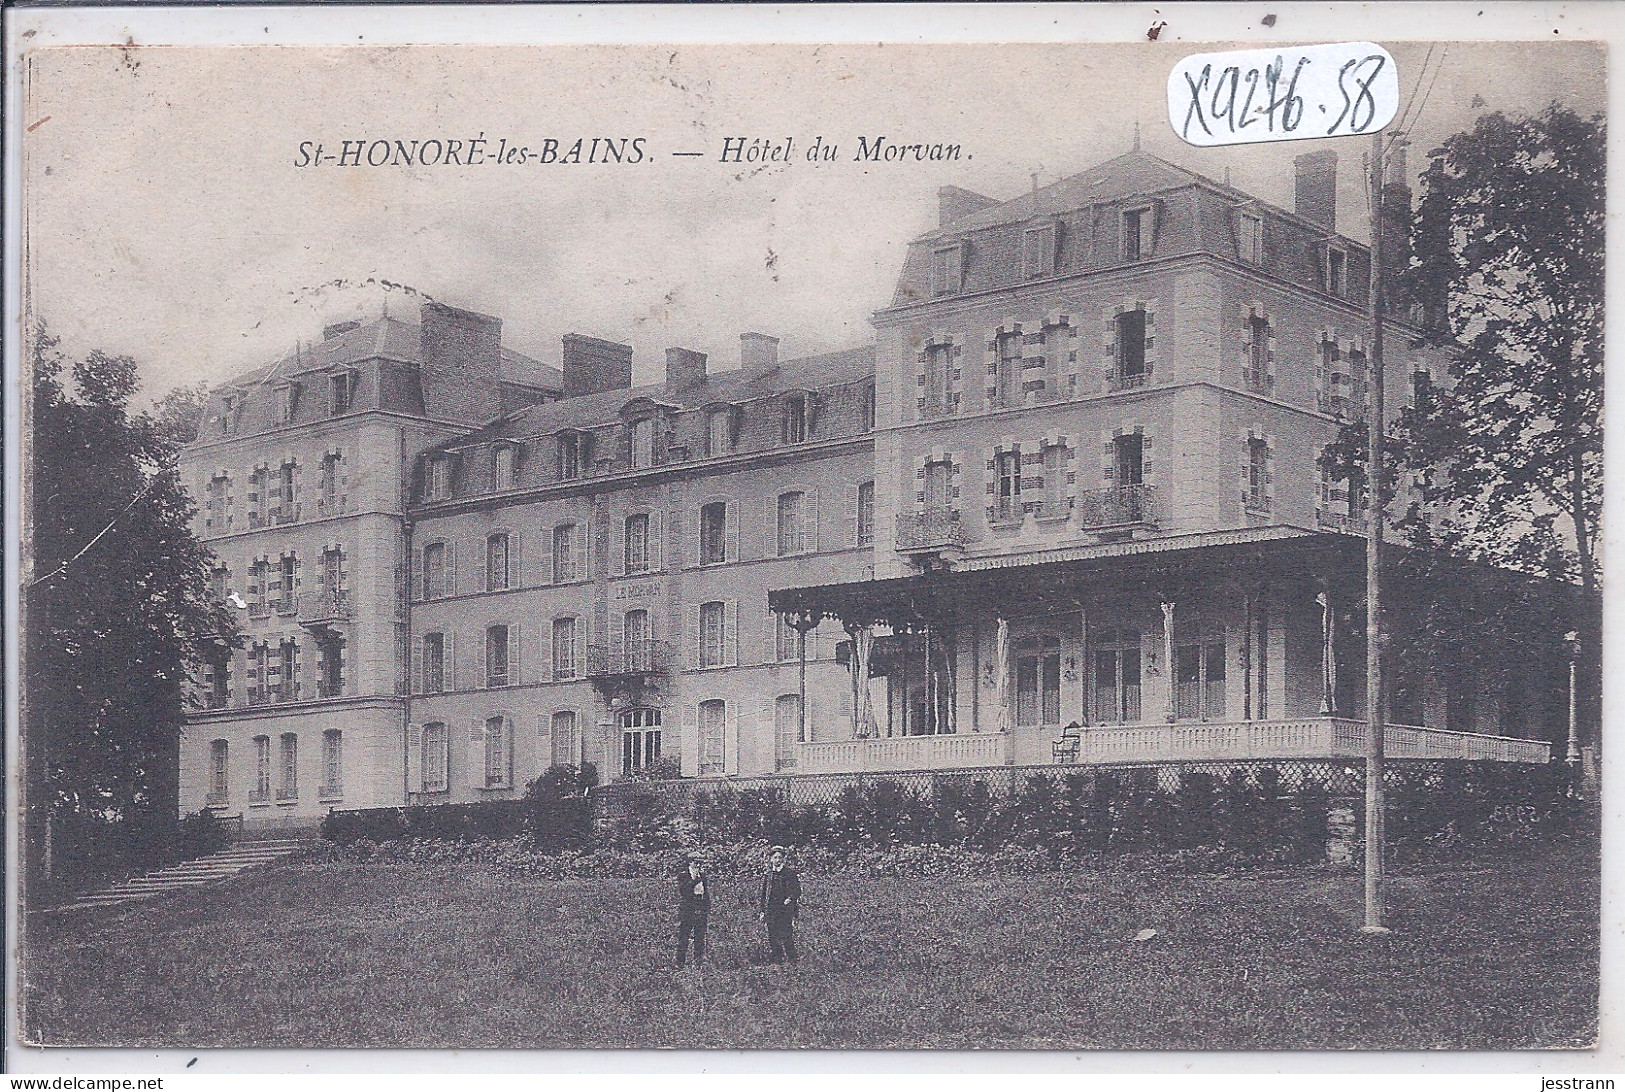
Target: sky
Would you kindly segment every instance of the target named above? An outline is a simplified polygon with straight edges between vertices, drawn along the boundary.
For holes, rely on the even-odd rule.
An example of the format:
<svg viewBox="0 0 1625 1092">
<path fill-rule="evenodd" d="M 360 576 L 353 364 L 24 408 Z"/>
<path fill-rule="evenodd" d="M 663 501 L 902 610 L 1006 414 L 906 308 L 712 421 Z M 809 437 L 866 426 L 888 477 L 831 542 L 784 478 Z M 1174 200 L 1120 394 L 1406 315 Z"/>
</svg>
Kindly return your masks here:
<svg viewBox="0 0 1625 1092">
<path fill-rule="evenodd" d="M 34 53 L 23 106 L 27 308 L 73 351 L 129 353 L 140 363 L 148 397 L 203 379 L 216 384 L 320 336 L 323 323 L 389 314 L 414 320 L 422 296 L 503 318 L 505 345 L 557 366 L 561 334 L 576 332 L 633 344 L 637 383 L 657 379 L 668 345 L 710 352 L 714 371 L 736 364 L 741 331 L 778 335 L 786 358 L 870 342 L 869 315 L 888 304 L 908 240 L 936 226 L 937 187 L 948 184 L 1007 199 L 1130 150 L 1137 124 L 1144 149 L 1291 208 L 1293 157 L 1326 146 L 1340 152 L 1339 229 L 1364 238 L 1359 138 L 1204 150 L 1182 144 L 1168 123 L 1164 81 L 1181 56 L 1214 48 L 1185 42 L 1123 45 L 176 47 L 47 49 Z M 1487 111 L 1536 112 L 1555 99 L 1587 115 L 1604 108 L 1604 53 L 1583 43 L 1536 42 L 1423 44 L 1384 43 L 1396 59 L 1402 96 L 1421 106 L 1411 128 L 1411 174 L 1420 173 L 1428 151 Z M 468 140 L 484 135 L 486 151 L 587 137 L 643 138 L 643 163 L 384 167 L 298 166 L 303 141 L 335 153 L 343 140 Z M 853 163 L 859 137 L 960 145 L 959 162 Z M 734 164 L 718 161 L 726 137 L 796 140 L 790 163 Z M 804 151 L 817 135 L 839 148 L 836 162 L 807 163 Z"/>
</svg>

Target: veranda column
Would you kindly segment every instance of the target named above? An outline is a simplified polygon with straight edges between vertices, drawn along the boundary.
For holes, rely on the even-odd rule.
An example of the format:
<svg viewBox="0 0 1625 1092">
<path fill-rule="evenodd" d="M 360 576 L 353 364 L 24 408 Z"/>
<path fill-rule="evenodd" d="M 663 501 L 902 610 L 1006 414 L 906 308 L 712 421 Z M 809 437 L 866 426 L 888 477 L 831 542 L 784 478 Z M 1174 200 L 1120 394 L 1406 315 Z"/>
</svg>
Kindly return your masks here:
<svg viewBox="0 0 1625 1092">
<path fill-rule="evenodd" d="M 1254 683 L 1253 672 L 1254 602 L 1251 590 L 1243 589 L 1243 637 L 1241 649 L 1241 661 L 1243 676 L 1243 720 L 1250 722 L 1253 718 L 1253 705 Z"/>
<path fill-rule="evenodd" d="M 1321 715 L 1336 715 L 1336 703 L 1337 672 L 1335 656 L 1335 617 L 1329 591 L 1323 591 L 1316 595 L 1316 601 L 1322 608 L 1323 619 L 1322 672 L 1322 699 L 1319 711 Z"/>
<path fill-rule="evenodd" d="M 1164 601 L 1160 604 L 1163 617 L 1163 649 L 1164 671 L 1166 682 L 1166 722 L 1171 724 L 1175 722 L 1177 714 L 1177 682 L 1174 658 L 1174 620 L 1175 604 L 1171 601 Z"/>
<path fill-rule="evenodd" d="M 1007 733 L 1012 729 L 1013 718 L 1010 706 L 1010 643 L 1009 622 L 1005 617 L 999 617 L 997 623 L 995 663 L 996 700 L 997 704 L 995 726 L 997 731 Z"/>
</svg>

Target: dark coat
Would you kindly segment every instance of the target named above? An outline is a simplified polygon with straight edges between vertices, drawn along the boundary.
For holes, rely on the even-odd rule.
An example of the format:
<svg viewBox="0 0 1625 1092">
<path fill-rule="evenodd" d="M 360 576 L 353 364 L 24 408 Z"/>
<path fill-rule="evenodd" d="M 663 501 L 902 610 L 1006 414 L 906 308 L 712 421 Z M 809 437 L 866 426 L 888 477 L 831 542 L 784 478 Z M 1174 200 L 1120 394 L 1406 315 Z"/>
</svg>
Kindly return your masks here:
<svg viewBox="0 0 1625 1092">
<path fill-rule="evenodd" d="M 680 918 L 689 919 L 707 916 L 711 907 L 712 893 L 710 878 L 702 871 L 699 877 L 692 876 L 686 866 L 679 875 L 677 882 Z"/>
<path fill-rule="evenodd" d="M 795 871 L 787 865 L 779 872 L 769 870 L 763 878 L 760 895 L 760 909 L 769 919 L 792 920 L 798 915 L 799 901 L 801 890 L 799 878 Z"/>
</svg>

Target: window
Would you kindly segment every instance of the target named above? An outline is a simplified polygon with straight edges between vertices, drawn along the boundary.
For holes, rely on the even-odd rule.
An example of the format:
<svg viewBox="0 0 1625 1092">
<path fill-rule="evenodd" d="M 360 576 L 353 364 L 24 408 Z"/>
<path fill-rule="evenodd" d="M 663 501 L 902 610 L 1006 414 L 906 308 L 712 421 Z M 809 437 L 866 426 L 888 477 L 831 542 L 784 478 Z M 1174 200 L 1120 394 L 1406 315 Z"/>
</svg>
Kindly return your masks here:
<svg viewBox="0 0 1625 1092">
<path fill-rule="evenodd" d="M 514 471 L 515 453 L 513 448 L 506 444 L 499 444 L 493 448 L 492 487 L 494 491 L 504 491 L 512 488 L 514 483 Z"/>
<path fill-rule="evenodd" d="M 1140 634 L 1136 631 L 1103 629 L 1095 638 L 1093 682 L 1094 686 L 1093 719 L 1096 724 L 1137 724 L 1141 718 L 1141 659 Z"/>
<path fill-rule="evenodd" d="M 1342 298 L 1348 294 L 1347 264 L 1347 254 L 1338 248 L 1330 248 L 1327 253 L 1327 278 L 1326 291 Z"/>
<path fill-rule="evenodd" d="M 785 398 L 782 432 L 783 442 L 787 444 L 803 443 L 811 437 L 811 416 L 809 395 L 794 394 Z"/>
<path fill-rule="evenodd" d="M 1433 391 L 1433 387 L 1431 373 L 1425 369 L 1418 369 L 1412 373 L 1412 400 L 1413 406 L 1419 409 L 1425 409 L 1430 405 Z"/>
<path fill-rule="evenodd" d="M 576 643 L 577 639 L 577 620 L 572 617 L 555 619 L 552 625 L 552 640 L 553 674 L 555 680 L 569 680 L 577 677 Z"/>
<path fill-rule="evenodd" d="M 297 643 L 291 640 L 285 640 L 278 647 L 279 677 L 280 681 L 276 689 L 278 700 L 289 701 L 296 700 L 299 695 L 298 668 L 299 664 Z"/>
<path fill-rule="evenodd" d="M 647 573 L 650 569 L 649 540 L 649 529 L 650 519 L 649 514 L 642 513 L 629 516 L 625 521 L 624 546 L 624 569 L 627 574 Z"/>
<path fill-rule="evenodd" d="M 726 605 L 721 602 L 709 602 L 701 605 L 699 609 L 699 667 L 704 668 L 724 666 L 726 659 Z"/>
<path fill-rule="evenodd" d="M 639 419 L 632 424 L 631 449 L 631 463 L 634 468 L 644 468 L 654 466 L 657 460 L 656 444 L 657 430 L 657 422 L 653 417 Z"/>
<path fill-rule="evenodd" d="M 421 791 L 425 793 L 447 792 L 449 783 L 448 771 L 449 757 L 449 734 L 447 726 L 442 723 L 430 723 L 423 728 L 421 747 Z"/>
<path fill-rule="evenodd" d="M 443 543 L 432 543 L 424 546 L 422 558 L 423 567 L 422 584 L 422 594 L 425 601 L 440 598 L 448 594 L 446 560 L 447 546 Z"/>
<path fill-rule="evenodd" d="M 1021 726 L 1056 725 L 1061 722 L 1060 707 L 1061 655 L 1059 637 L 1046 634 L 1018 641 L 1015 665 L 1016 676 L 1017 722 Z"/>
<path fill-rule="evenodd" d="M 1125 211 L 1122 218 L 1123 240 L 1123 256 L 1125 260 L 1133 261 L 1148 256 L 1152 250 L 1153 209 L 1148 208 Z"/>
<path fill-rule="evenodd" d="M 222 532 L 227 526 L 227 496 L 229 485 L 229 478 L 224 475 L 214 476 L 207 484 L 207 497 L 206 528 Z"/>
<path fill-rule="evenodd" d="M 1176 714 L 1179 719 L 1222 720 L 1225 715 L 1225 643 L 1222 637 L 1214 637 L 1201 642 L 1182 645 L 1175 648 Z"/>
<path fill-rule="evenodd" d="M 784 694 L 775 699 L 774 713 L 777 767 L 781 770 L 797 766 L 798 744 L 803 741 L 803 706 L 799 694 Z"/>
<path fill-rule="evenodd" d="M 582 565 L 577 540 L 577 524 L 562 524 L 555 528 L 553 535 L 553 548 L 552 577 L 554 583 L 565 583 L 580 579 L 582 575 Z"/>
<path fill-rule="evenodd" d="M 452 470 L 450 458 L 445 456 L 436 456 L 429 459 L 428 472 L 428 500 L 445 500 L 452 496 Z"/>
<path fill-rule="evenodd" d="M 221 739 L 213 740 L 210 747 L 210 762 L 209 785 L 206 801 L 210 806 L 228 803 L 228 741 Z"/>
<path fill-rule="evenodd" d="M 1044 486 L 1040 514 L 1046 517 L 1063 517 L 1067 513 L 1066 477 L 1067 448 L 1057 444 L 1047 444 L 1043 449 Z"/>
<path fill-rule="evenodd" d="M 206 708 L 215 709 L 223 708 L 228 704 L 229 692 L 228 673 L 230 669 L 230 653 L 228 649 L 221 649 L 217 652 L 211 652 L 211 658 L 201 667 L 204 703 Z"/>
<path fill-rule="evenodd" d="M 254 737 L 255 757 L 255 786 L 250 796 L 250 802 L 264 802 L 270 800 L 272 779 L 271 742 L 269 736 L 262 735 Z"/>
<path fill-rule="evenodd" d="M 1143 485 L 1144 452 L 1144 437 L 1139 431 L 1116 436 L 1113 441 L 1114 471 L 1114 481 L 1119 488 Z"/>
<path fill-rule="evenodd" d="M 553 714 L 551 718 L 551 764 L 555 766 L 572 766 L 577 764 L 577 715 L 571 711 L 560 711 Z"/>
<path fill-rule="evenodd" d="M 875 508 L 874 483 L 870 481 L 858 485 L 855 517 L 856 539 L 856 546 L 872 546 L 874 541 Z"/>
<path fill-rule="evenodd" d="M 624 709 L 617 717 L 623 734 L 623 757 L 622 774 L 627 775 L 659 762 L 661 754 L 661 713 L 659 709 L 645 708 Z"/>
<path fill-rule="evenodd" d="M 653 671 L 653 650 L 649 614 L 645 609 L 628 611 L 624 616 L 622 628 L 624 668 L 629 673 Z"/>
<path fill-rule="evenodd" d="M 342 696 L 343 680 L 343 654 L 344 639 L 329 630 L 325 635 L 318 637 L 318 697 L 327 698 Z"/>
<path fill-rule="evenodd" d="M 777 503 L 777 552 L 779 556 L 798 554 L 805 550 L 805 494 L 799 491 L 792 491 L 779 496 Z"/>
<path fill-rule="evenodd" d="M 1267 390 L 1269 386 L 1269 345 L 1271 329 L 1267 317 L 1252 313 L 1247 320 L 1246 382 L 1252 390 Z"/>
<path fill-rule="evenodd" d="M 491 687 L 503 687 L 509 685 L 510 649 L 510 635 L 508 625 L 496 624 L 486 628 L 486 686 Z"/>
<path fill-rule="evenodd" d="M 445 668 L 445 656 L 446 642 L 444 633 L 428 633 L 422 637 L 422 689 L 424 694 L 436 694 L 445 692 L 447 679 Z"/>
<path fill-rule="evenodd" d="M 996 343 L 995 380 L 993 408 L 1012 408 L 1020 404 L 1023 335 L 1016 332 L 1003 332 L 998 335 Z"/>
<path fill-rule="evenodd" d="M 510 734 L 505 716 L 493 716 L 485 720 L 484 743 L 485 788 L 509 787 L 509 754 Z"/>
<path fill-rule="evenodd" d="M 1030 280 L 1051 275 L 1054 271 L 1055 245 L 1055 230 L 1053 226 L 1045 226 L 1026 229 L 1023 238 L 1023 278 Z"/>
<path fill-rule="evenodd" d="M 323 550 L 322 567 L 322 586 L 328 598 L 337 602 L 343 600 L 346 582 L 346 574 L 344 553 L 342 547 L 328 547 Z"/>
<path fill-rule="evenodd" d="M 223 397 L 222 413 L 219 419 L 222 436 L 232 436 L 237 432 L 242 403 L 236 395 L 227 395 Z"/>
<path fill-rule="evenodd" d="M 336 417 L 349 413 L 353 408 L 355 389 L 355 373 L 346 371 L 333 374 L 330 378 L 330 407 L 331 415 Z"/>
<path fill-rule="evenodd" d="M 268 590 L 270 573 L 270 566 L 267 560 L 262 559 L 254 562 L 250 567 L 249 592 L 249 603 L 250 615 L 254 617 L 262 617 L 269 614 Z"/>
<path fill-rule="evenodd" d="M 506 590 L 510 585 L 510 536 L 504 532 L 488 536 L 486 547 L 486 591 Z"/>
<path fill-rule="evenodd" d="M 279 499 L 273 514 L 277 522 L 292 522 L 298 518 L 298 509 L 295 496 L 295 486 L 296 464 L 290 461 L 282 464 L 275 472 L 276 479 L 274 491 Z"/>
<path fill-rule="evenodd" d="M 703 565 L 724 563 L 727 559 L 727 529 L 728 515 L 726 502 L 718 501 L 704 505 L 700 512 L 699 563 Z"/>
<path fill-rule="evenodd" d="M 701 702 L 698 707 L 698 734 L 699 776 L 718 776 L 724 773 L 724 758 L 726 727 L 726 703 L 718 698 Z"/>
<path fill-rule="evenodd" d="M 1147 332 L 1146 313 L 1141 307 L 1121 312 L 1116 316 L 1115 363 L 1117 371 L 1115 377 L 1117 387 L 1137 386 L 1144 383 L 1146 373 L 1147 345 Z"/>
<path fill-rule="evenodd" d="M 708 412 L 705 419 L 706 433 L 706 453 L 711 456 L 720 456 L 733 450 L 733 411 L 728 408 L 717 408 Z"/>
<path fill-rule="evenodd" d="M 296 594 L 297 558 L 292 554 L 286 554 L 279 559 L 278 566 L 280 581 L 280 597 L 277 608 L 281 613 L 292 613 L 296 610 L 297 600 Z"/>
<path fill-rule="evenodd" d="M 930 460 L 925 464 L 924 489 L 924 505 L 928 511 L 944 510 L 950 507 L 950 498 L 952 467 L 951 462 L 945 459 Z"/>
<path fill-rule="evenodd" d="M 588 463 L 587 452 L 589 438 L 585 434 L 570 432 L 560 433 L 558 440 L 559 476 L 560 480 L 573 480 L 581 477 Z"/>
<path fill-rule="evenodd" d="M 863 432 L 872 432 L 876 426 L 876 390 L 872 383 L 863 388 L 860 401 L 860 427 Z"/>
<path fill-rule="evenodd" d="M 1021 455 L 1019 451 L 998 452 L 995 459 L 996 494 L 994 508 L 994 518 L 999 521 L 1019 521 L 1023 514 L 1021 495 Z"/>
<path fill-rule="evenodd" d="M 338 797 L 343 795 L 342 730 L 330 729 L 323 732 L 323 760 L 324 782 L 319 791 L 321 797 Z"/>
<path fill-rule="evenodd" d="M 297 737 L 295 733 L 283 733 L 280 738 L 280 774 L 281 778 L 277 794 L 278 800 L 285 801 L 294 800 L 298 798 L 297 756 L 298 758 Z"/>
<path fill-rule="evenodd" d="M 1243 214 L 1239 216 L 1238 231 L 1238 259 L 1247 264 L 1256 265 L 1263 264 L 1263 220 L 1258 216 Z"/>
<path fill-rule="evenodd" d="M 1269 506 L 1268 488 L 1269 472 L 1269 451 L 1267 442 L 1261 438 L 1253 437 L 1248 439 L 1248 476 L 1247 505 L 1252 510 L 1267 510 Z"/>
<path fill-rule="evenodd" d="M 339 500 L 339 481 L 341 473 L 341 456 L 331 452 L 323 456 L 321 465 L 320 494 L 318 508 L 323 515 L 337 514 L 341 506 Z"/>
<path fill-rule="evenodd" d="M 800 635 L 787 616 L 782 614 L 775 614 L 775 642 L 774 653 L 775 659 L 778 663 L 799 660 L 801 646 Z"/>
<path fill-rule="evenodd" d="M 259 527 L 267 524 L 269 511 L 269 496 L 271 480 L 269 468 L 262 466 L 251 471 L 248 481 L 248 515 L 250 527 Z"/>
<path fill-rule="evenodd" d="M 940 415 L 948 412 L 951 386 L 953 346 L 945 344 L 932 344 L 926 350 L 925 400 L 924 412 L 929 415 Z"/>
<path fill-rule="evenodd" d="M 210 597 L 223 601 L 227 598 L 229 591 L 229 569 L 223 565 L 217 565 L 210 570 Z"/>
<path fill-rule="evenodd" d="M 959 245 L 935 250 L 932 256 L 931 277 L 931 293 L 935 297 L 957 294 L 963 289 L 963 272 L 962 251 Z"/>
</svg>

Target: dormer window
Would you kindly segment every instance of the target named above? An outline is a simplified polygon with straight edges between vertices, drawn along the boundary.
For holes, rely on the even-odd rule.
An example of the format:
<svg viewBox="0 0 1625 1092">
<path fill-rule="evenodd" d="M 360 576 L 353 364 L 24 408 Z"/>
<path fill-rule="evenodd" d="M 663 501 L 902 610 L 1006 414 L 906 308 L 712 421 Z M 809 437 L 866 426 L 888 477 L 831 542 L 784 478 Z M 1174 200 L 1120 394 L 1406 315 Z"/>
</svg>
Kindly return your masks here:
<svg viewBox="0 0 1625 1092">
<path fill-rule="evenodd" d="M 938 297 L 959 294 L 963 289 L 963 246 L 955 245 L 939 248 L 933 252 L 931 270 L 931 289 L 933 297 Z"/>
<path fill-rule="evenodd" d="M 1122 215 L 1123 256 L 1125 260 L 1134 261 L 1147 257 L 1151 254 L 1153 247 L 1154 209 L 1148 206 L 1125 211 Z"/>
<path fill-rule="evenodd" d="M 1261 217 L 1243 213 L 1238 216 L 1238 257 L 1241 262 L 1251 265 L 1260 265 L 1263 261 L 1263 222 Z"/>
<path fill-rule="evenodd" d="M 584 476 L 586 469 L 590 464 L 590 435 L 566 430 L 558 435 L 558 467 L 560 480 L 574 480 Z"/>
<path fill-rule="evenodd" d="M 429 460 L 427 476 L 427 492 L 429 500 L 434 501 L 450 499 L 452 491 L 452 469 L 450 456 L 434 456 Z"/>
<path fill-rule="evenodd" d="M 709 409 L 705 416 L 705 453 L 709 456 L 717 456 L 729 453 L 735 448 L 735 433 L 736 409 L 731 406 L 717 406 Z"/>
<path fill-rule="evenodd" d="M 340 416 L 353 411 L 357 376 L 353 371 L 342 371 L 332 374 L 329 379 L 330 389 L 329 399 L 331 416 Z"/>
<path fill-rule="evenodd" d="M 785 397 L 781 439 L 786 444 L 804 443 L 811 438 L 813 430 L 813 400 L 811 395 L 806 393 L 793 393 Z"/>
<path fill-rule="evenodd" d="M 1029 280 L 1051 276 L 1055 270 L 1055 229 L 1053 225 L 1044 225 L 1026 229 L 1023 238 L 1023 278 Z"/>
<path fill-rule="evenodd" d="M 1327 253 L 1326 276 L 1326 292 L 1339 297 L 1346 297 L 1348 293 L 1348 278 L 1347 274 L 1348 260 L 1347 253 L 1339 247 L 1329 247 Z"/>
<path fill-rule="evenodd" d="M 631 440 L 631 463 L 634 468 L 645 468 L 656 464 L 658 423 L 653 417 L 633 421 Z"/>
<path fill-rule="evenodd" d="M 501 443 L 494 447 L 492 453 L 492 490 L 500 492 L 514 487 L 515 449 L 511 444 Z"/>
<path fill-rule="evenodd" d="M 874 384 L 866 384 L 861 393 L 860 419 L 861 430 L 866 433 L 873 431 L 876 425 L 876 390 Z"/>
<path fill-rule="evenodd" d="M 225 436 L 235 435 L 238 429 L 238 425 L 242 404 L 239 396 L 233 394 L 223 396 L 222 411 L 220 418 L 221 434 Z"/>
<path fill-rule="evenodd" d="M 293 383 L 281 384 L 276 390 L 278 414 L 278 422 L 285 425 L 293 422 L 296 414 L 299 391 L 299 385 Z"/>
</svg>

